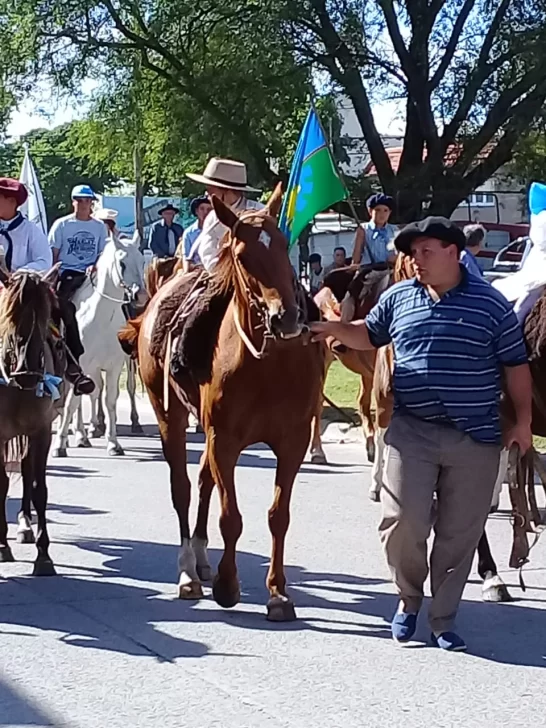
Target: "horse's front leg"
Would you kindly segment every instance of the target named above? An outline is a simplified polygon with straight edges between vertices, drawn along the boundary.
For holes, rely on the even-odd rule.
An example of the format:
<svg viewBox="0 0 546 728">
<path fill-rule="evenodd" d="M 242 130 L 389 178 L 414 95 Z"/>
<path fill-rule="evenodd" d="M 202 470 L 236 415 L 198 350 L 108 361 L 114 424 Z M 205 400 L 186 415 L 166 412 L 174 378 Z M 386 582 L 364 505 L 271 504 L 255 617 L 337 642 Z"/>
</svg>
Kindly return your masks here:
<svg viewBox="0 0 546 728">
<path fill-rule="evenodd" d="M 482 590 L 482 600 L 489 602 L 508 602 L 513 600 L 506 586 L 498 574 L 496 563 L 491 552 L 486 532 L 484 531 L 477 546 L 478 562 L 478 572 L 483 581 Z"/>
<path fill-rule="evenodd" d="M 273 448 L 278 460 L 277 465 L 274 496 L 273 503 L 268 513 L 269 526 L 272 537 L 272 555 L 266 582 L 270 595 L 267 607 L 267 619 L 273 621 L 290 621 L 296 619 L 296 615 L 293 603 L 286 591 L 286 580 L 284 570 L 284 552 L 285 540 L 290 520 L 290 503 L 293 485 L 305 454 L 310 430 L 304 426 L 299 431 L 292 433 Z"/>
<path fill-rule="evenodd" d="M 130 410 L 131 432 L 135 434 L 143 434 L 143 429 L 139 421 L 138 411 L 136 405 L 136 364 L 133 358 L 126 358 L 127 380 L 127 389 L 130 400 Z"/>
<path fill-rule="evenodd" d="M 68 430 L 75 412 L 78 406 L 80 398 L 75 395 L 73 387 L 70 387 L 66 400 L 60 424 L 56 435 L 53 453 L 53 457 L 67 457 L 68 439 Z"/>
<path fill-rule="evenodd" d="M 221 511 L 220 518 L 220 528 L 224 543 L 224 552 L 218 566 L 218 571 L 213 583 L 213 597 L 220 606 L 227 608 L 235 606 L 240 601 L 240 587 L 237 573 L 236 560 L 236 548 L 237 542 L 242 532 L 242 519 L 238 506 L 235 487 L 234 474 L 235 468 L 241 449 L 237 441 L 225 434 L 213 430 L 212 437 L 207 427 L 207 439 L 206 446 L 212 477 L 218 488 L 220 496 Z"/>
<path fill-rule="evenodd" d="M 104 388 L 104 381 L 101 372 L 98 372 L 95 380 L 97 385 L 95 390 L 90 396 L 91 414 L 90 418 L 89 437 L 93 439 L 101 438 L 105 433 L 106 429 L 105 418 L 103 406 Z"/>
<path fill-rule="evenodd" d="M 324 452 L 321 437 L 321 431 L 323 408 L 324 399 L 323 394 L 323 390 L 321 389 L 316 405 L 314 417 L 312 422 L 311 439 L 311 463 L 325 465 L 327 464 L 327 459 Z M 328 371 L 333 361 L 333 357 L 329 349 L 325 348 L 326 354 L 324 368 L 324 382 L 326 382 Z"/>
<path fill-rule="evenodd" d="M 21 470 L 23 490 L 21 509 L 18 514 L 18 525 L 16 535 L 17 541 L 20 543 L 31 544 L 35 543 L 34 533 L 32 527 L 32 513 L 31 509 L 32 503 L 32 494 L 35 477 L 35 453 L 31 446 L 30 442 L 27 452 L 21 463 Z"/>
<path fill-rule="evenodd" d="M 90 448 L 92 445 L 88 437 L 83 420 L 83 404 L 82 397 L 79 397 L 78 405 L 76 410 L 75 417 L 74 433 L 75 437 L 75 446 L 78 448 Z"/>
<path fill-rule="evenodd" d="M 117 456 L 124 455 L 123 449 L 119 443 L 117 437 L 117 423 L 116 408 L 119 395 L 119 381 L 123 364 L 123 359 L 118 365 L 117 361 L 106 373 L 105 378 L 105 393 L 106 427 L 107 449 L 108 456 Z"/>
<path fill-rule="evenodd" d="M 369 496 L 372 501 L 376 502 L 380 502 L 380 493 L 383 486 L 383 475 L 386 451 L 385 436 L 392 417 L 394 401 L 393 395 L 390 393 L 386 395 L 378 395 L 378 401 L 376 401 L 375 424 L 376 425 L 374 438 L 375 446 L 375 456 L 371 472 L 372 482 L 369 492 Z"/>
<path fill-rule="evenodd" d="M 202 456 L 200 465 L 199 480 L 199 498 L 196 525 L 192 539 L 192 547 L 195 555 L 197 572 L 201 581 L 210 581 L 212 578 L 212 570 L 208 558 L 207 548 L 208 546 L 208 521 L 211 496 L 214 486 L 214 482 L 210 468 L 207 452 L 205 451 Z"/>
<path fill-rule="evenodd" d="M 47 462 L 51 441 L 51 430 L 49 425 L 38 435 L 33 437 L 30 444 L 34 457 L 34 480 L 32 492 L 32 500 L 37 516 L 37 535 L 36 539 L 37 551 L 37 557 L 34 565 L 33 576 L 51 576 L 56 574 L 55 567 L 49 555 L 49 548 L 50 542 L 47 529 L 46 513 L 48 496 L 46 477 Z"/>
<path fill-rule="evenodd" d="M 372 409 L 371 405 L 372 401 L 373 373 L 367 373 L 361 375 L 359 395 L 358 402 L 361 415 L 363 432 L 365 440 L 367 456 L 369 462 L 373 463 L 375 455 L 375 445 L 374 440 L 375 426 L 372 414 Z"/>
<path fill-rule="evenodd" d="M 0 563 L 12 562 L 15 560 L 8 542 L 8 529 L 6 511 L 6 503 L 9 486 L 9 477 L 6 471 L 3 451 L 5 443 L 0 442 Z"/>
</svg>

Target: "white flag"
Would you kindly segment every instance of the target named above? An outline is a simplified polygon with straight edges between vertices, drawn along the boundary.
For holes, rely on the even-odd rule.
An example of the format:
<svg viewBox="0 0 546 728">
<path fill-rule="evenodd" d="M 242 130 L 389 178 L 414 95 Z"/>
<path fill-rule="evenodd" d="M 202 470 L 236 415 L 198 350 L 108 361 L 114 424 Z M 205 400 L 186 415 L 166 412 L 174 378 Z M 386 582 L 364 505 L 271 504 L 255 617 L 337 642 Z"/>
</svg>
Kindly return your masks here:
<svg viewBox="0 0 546 728">
<path fill-rule="evenodd" d="M 21 212 L 32 222 L 36 224 L 47 236 L 48 230 L 46 212 L 43 197 L 34 166 L 27 147 L 25 151 L 25 155 L 22 167 L 19 181 L 24 184 L 28 192 L 28 198 L 24 205 L 20 208 Z"/>
</svg>

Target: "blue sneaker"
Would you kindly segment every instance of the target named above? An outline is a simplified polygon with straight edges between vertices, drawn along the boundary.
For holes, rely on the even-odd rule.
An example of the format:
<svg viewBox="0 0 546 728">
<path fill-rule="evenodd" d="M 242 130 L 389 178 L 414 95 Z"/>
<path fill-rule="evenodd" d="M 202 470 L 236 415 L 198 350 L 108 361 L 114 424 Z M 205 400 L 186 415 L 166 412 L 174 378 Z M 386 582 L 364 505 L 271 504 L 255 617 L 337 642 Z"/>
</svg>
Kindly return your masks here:
<svg viewBox="0 0 546 728">
<path fill-rule="evenodd" d="M 399 643 L 405 643 L 411 640 L 416 630 L 418 613 L 397 612 L 394 616 L 391 625 L 392 636 L 395 641 Z"/>
<path fill-rule="evenodd" d="M 431 634 L 431 640 L 433 645 L 447 651 L 452 651 L 461 652 L 467 650 L 467 645 L 461 637 L 455 633 L 450 631 L 446 631 L 437 636 L 435 634 Z"/>
</svg>

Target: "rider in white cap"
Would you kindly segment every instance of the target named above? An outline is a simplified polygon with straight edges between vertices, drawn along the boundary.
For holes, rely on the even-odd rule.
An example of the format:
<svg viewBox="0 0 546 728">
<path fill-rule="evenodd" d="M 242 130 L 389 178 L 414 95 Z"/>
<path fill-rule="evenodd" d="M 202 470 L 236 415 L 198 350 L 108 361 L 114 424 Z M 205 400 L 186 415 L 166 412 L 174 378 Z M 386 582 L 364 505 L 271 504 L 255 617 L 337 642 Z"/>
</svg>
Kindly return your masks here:
<svg viewBox="0 0 546 728">
<path fill-rule="evenodd" d="M 245 193 L 260 191 L 247 185 L 247 172 L 245 164 L 234 160 L 213 158 L 209 161 L 203 174 L 186 174 L 190 179 L 205 184 L 209 197 L 215 195 L 232 208 L 237 214 L 250 209 L 258 210 L 263 209 L 264 205 L 258 202 L 247 199 Z M 216 214 L 213 209 L 205 219 L 201 233 L 193 245 L 188 257 L 191 261 L 196 252 L 206 270 L 211 270 L 217 262 L 219 245 L 227 229 L 217 218 Z"/>
</svg>

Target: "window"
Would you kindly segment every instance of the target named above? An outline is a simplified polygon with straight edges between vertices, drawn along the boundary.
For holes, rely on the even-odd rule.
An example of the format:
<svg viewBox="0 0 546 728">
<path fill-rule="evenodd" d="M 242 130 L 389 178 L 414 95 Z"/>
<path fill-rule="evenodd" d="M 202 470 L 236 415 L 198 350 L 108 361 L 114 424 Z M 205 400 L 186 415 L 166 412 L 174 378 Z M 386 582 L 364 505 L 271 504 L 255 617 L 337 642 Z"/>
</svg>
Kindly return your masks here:
<svg viewBox="0 0 546 728">
<path fill-rule="evenodd" d="M 471 195 L 464 201 L 458 206 L 462 207 L 466 207 L 469 205 L 472 207 L 495 207 L 495 197 L 493 194 L 484 192 L 476 192 Z"/>
</svg>

